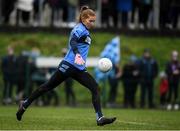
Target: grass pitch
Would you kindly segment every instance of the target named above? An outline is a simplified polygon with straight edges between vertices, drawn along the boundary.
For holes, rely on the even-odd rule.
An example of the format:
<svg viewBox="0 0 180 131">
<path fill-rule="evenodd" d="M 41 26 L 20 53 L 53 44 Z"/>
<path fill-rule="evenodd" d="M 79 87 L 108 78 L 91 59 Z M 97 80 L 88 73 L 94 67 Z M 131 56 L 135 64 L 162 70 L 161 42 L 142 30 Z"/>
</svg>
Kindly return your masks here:
<svg viewBox="0 0 180 131">
<path fill-rule="evenodd" d="M 142 130 L 146 129 L 151 130 L 158 130 L 160 129 L 165 130 L 176 129 L 176 130 L 180 129 L 180 111 L 171 111 L 153 110 L 143 109 L 145 110 L 133 109 L 135 110 L 129 109 L 103 109 L 104 114 L 107 116 L 116 116 L 117 120 L 112 124 L 101 127 L 97 127 L 95 119 L 95 114 L 93 108 L 80 108 L 58 107 L 30 107 L 25 113 L 23 118 L 20 122 L 16 120 L 15 114 L 17 110 L 17 107 L 13 106 L 4 107 L 0 106 L 0 130 L 7 130 L 11 129 L 20 130 L 39 130 L 37 129 L 46 130 L 50 130 L 54 129 L 59 130 L 128 130 L 126 129 L 133 130 Z"/>
</svg>

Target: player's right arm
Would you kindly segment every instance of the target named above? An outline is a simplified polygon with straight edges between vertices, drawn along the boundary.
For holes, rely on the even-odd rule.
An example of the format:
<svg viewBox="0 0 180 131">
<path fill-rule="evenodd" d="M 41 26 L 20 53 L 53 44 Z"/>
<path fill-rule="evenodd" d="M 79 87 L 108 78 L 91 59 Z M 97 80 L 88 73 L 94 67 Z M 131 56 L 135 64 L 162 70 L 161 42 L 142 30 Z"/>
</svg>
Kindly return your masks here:
<svg viewBox="0 0 180 131">
<path fill-rule="evenodd" d="M 74 63 L 78 64 L 79 65 L 84 65 L 85 63 L 85 62 L 80 54 L 79 50 L 78 52 L 78 46 L 77 48 L 78 41 L 80 36 L 79 36 L 78 32 L 77 32 L 73 34 L 71 40 L 70 41 L 70 45 L 72 49 L 74 54 L 75 54 L 75 59 Z"/>
</svg>

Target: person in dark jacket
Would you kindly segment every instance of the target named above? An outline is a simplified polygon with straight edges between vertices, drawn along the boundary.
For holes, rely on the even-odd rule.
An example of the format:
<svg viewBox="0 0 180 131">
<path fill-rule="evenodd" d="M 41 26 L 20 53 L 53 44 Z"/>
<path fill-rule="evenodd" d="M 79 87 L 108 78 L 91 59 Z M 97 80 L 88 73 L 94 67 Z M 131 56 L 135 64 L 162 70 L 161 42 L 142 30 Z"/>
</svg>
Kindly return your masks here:
<svg viewBox="0 0 180 131">
<path fill-rule="evenodd" d="M 115 106 L 116 96 L 117 98 L 118 89 L 119 79 L 121 76 L 122 75 L 121 70 L 118 64 L 113 64 L 113 66 L 109 75 L 108 76 L 108 81 L 110 86 L 109 97 L 108 102 L 110 107 L 111 105 L 111 107 Z"/>
<path fill-rule="evenodd" d="M 76 99 L 75 94 L 73 88 L 73 79 L 71 78 L 69 78 L 65 80 L 64 83 L 65 88 L 66 100 L 66 104 L 68 105 L 75 106 L 76 104 Z M 64 48 L 62 50 L 62 55 L 65 56 L 67 52 L 67 50 L 68 49 Z"/>
<path fill-rule="evenodd" d="M 17 58 L 16 65 L 17 63 L 17 69 L 16 67 L 17 73 L 17 88 L 16 95 L 17 93 L 16 100 L 17 101 L 18 101 L 22 99 L 23 99 L 25 86 L 26 86 L 26 74 L 27 70 L 26 72 L 27 68 L 26 70 L 28 59 L 28 57 L 23 54 L 23 51 Z"/>
<path fill-rule="evenodd" d="M 139 0 L 139 18 L 140 28 L 142 29 L 147 28 L 147 24 L 150 13 L 152 10 L 153 4 L 153 0 Z"/>
<path fill-rule="evenodd" d="M 136 107 L 135 102 L 135 96 L 137 89 L 137 88 L 139 81 L 139 70 L 137 64 L 137 60 L 136 56 L 132 55 L 130 58 L 129 62 L 124 66 L 123 71 L 122 80 L 124 88 L 124 106 L 125 108 L 129 106 L 133 108 L 135 108 Z"/>
<path fill-rule="evenodd" d="M 154 80 L 156 77 L 158 73 L 158 65 L 156 61 L 156 60 L 151 57 L 151 54 L 149 49 L 145 49 L 142 59 L 139 61 L 139 65 L 141 80 L 141 97 L 140 104 L 141 108 L 144 108 L 145 104 L 146 93 L 148 93 L 148 104 L 149 108 L 154 108 L 153 97 L 153 92 Z"/>
<path fill-rule="evenodd" d="M 107 27 L 105 26 L 109 27 L 110 26 L 109 23 L 109 16 L 110 12 L 109 14 L 110 8 L 109 7 L 110 1 L 108 0 L 102 0 L 101 3 L 102 7 L 101 12 L 101 23 L 103 27 Z"/>
<path fill-rule="evenodd" d="M 177 51 L 173 51 L 172 53 L 172 57 L 171 61 L 167 63 L 166 68 L 166 72 L 168 79 L 169 85 L 168 98 L 168 102 L 172 104 L 176 104 L 178 97 L 178 88 L 180 76 L 180 63 L 178 59 L 178 53 Z"/>
<path fill-rule="evenodd" d="M 3 95 L 3 104 L 8 104 L 12 103 L 12 97 L 13 89 L 13 85 L 17 84 L 16 83 L 16 75 L 15 77 L 16 71 L 16 57 L 14 55 L 14 51 L 12 47 L 8 47 L 7 49 L 8 53 L 8 55 L 2 58 L 2 63 L 1 67 L 2 71 L 4 84 Z"/>
<path fill-rule="evenodd" d="M 132 0 L 117 0 L 117 8 L 118 12 L 122 13 L 121 14 L 121 18 L 122 28 L 127 27 L 128 23 L 128 14 L 132 9 Z"/>
<path fill-rule="evenodd" d="M 2 20 L 3 24 L 8 24 L 9 23 L 10 15 L 14 9 L 14 7 L 16 0 L 0 0 L 2 1 L 1 4 L 3 5 L 0 5 L 2 10 L 2 11 L 3 22 Z"/>
<path fill-rule="evenodd" d="M 178 19 L 180 15 L 180 0 L 171 0 L 170 9 L 171 7 L 170 11 L 171 9 L 170 14 L 170 20 L 173 28 L 177 28 L 178 24 Z"/>
<path fill-rule="evenodd" d="M 170 21 L 170 4 L 171 0 L 160 0 L 160 15 L 159 19 L 160 17 L 159 23 L 160 21 L 160 28 L 162 28 L 162 29 L 166 27 L 167 23 L 168 25 Z"/>
<path fill-rule="evenodd" d="M 54 26 L 55 23 L 59 22 L 60 18 L 60 13 L 59 13 L 61 9 L 62 11 L 62 20 L 63 22 L 67 22 L 68 16 L 68 1 L 66 0 L 47 0 L 49 5 L 50 5 L 52 11 L 51 16 L 51 26 Z"/>
<path fill-rule="evenodd" d="M 139 0 L 132 0 L 132 6 L 131 19 L 131 23 L 130 28 L 134 29 L 135 27 L 135 14 L 137 10 L 138 12 L 139 8 Z"/>
</svg>

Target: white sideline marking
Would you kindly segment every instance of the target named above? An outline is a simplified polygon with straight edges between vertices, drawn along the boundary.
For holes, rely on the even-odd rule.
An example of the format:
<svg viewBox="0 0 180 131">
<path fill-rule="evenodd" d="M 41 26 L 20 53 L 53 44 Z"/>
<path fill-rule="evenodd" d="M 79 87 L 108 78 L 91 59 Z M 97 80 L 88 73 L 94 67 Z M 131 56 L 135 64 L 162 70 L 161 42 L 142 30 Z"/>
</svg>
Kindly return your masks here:
<svg viewBox="0 0 180 131">
<path fill-rule="evenodd" d="M 150 125 L 160 127 L 165 127 L 167 126 L 156 124 L 152 124 L 140 122 L 135 122 L 133 121 L 129 122 L 123 121 L 119 121 L 119 122 L 127 124 L 131 124 L 142 125 L 147 125 L 145 126 L 149 125 L 150 127 Z"/>
</svg>

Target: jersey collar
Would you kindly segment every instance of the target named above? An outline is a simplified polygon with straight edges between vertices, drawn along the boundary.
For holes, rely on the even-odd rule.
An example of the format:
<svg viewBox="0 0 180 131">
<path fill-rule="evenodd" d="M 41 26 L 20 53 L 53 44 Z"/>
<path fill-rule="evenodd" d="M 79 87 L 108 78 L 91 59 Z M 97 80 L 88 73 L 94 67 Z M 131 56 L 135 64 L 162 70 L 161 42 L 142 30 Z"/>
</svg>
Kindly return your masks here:
<svg viewBox="0 0 180 131">
<path fill-rule="evenodd" d="M 85 30 L 89 30 L 82 21 L 81 24 L 87 29 Z"/>
</svg>

